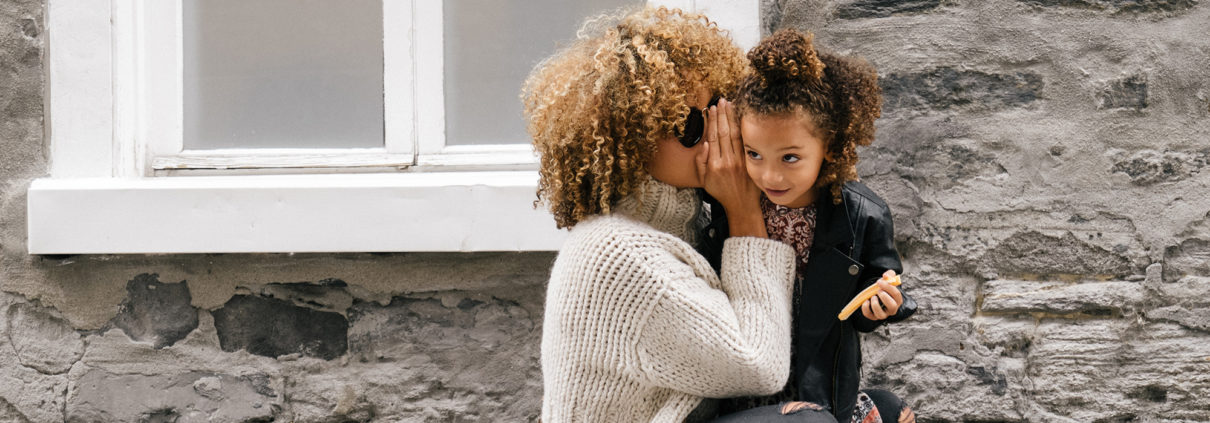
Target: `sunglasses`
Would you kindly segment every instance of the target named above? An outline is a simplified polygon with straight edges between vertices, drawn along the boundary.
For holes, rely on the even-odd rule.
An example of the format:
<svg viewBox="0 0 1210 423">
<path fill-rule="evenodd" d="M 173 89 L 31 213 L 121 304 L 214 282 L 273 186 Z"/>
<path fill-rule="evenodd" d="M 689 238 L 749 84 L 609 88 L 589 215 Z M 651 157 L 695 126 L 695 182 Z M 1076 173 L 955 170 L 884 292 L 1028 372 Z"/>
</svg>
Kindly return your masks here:
<svg viewBox="0 0 1210 423">
<path fill-rule="evenodd" d="M 679 138 L 679 142 L 686 148 L 691 148 L 700 143 L 703 137 L 705 128 L 705 120 L 703 110 L 691 107 L 683 129 Z M 706 108 L 717 105 L 720 97 L 716 96 L 711 99 Z"/>
</svg>

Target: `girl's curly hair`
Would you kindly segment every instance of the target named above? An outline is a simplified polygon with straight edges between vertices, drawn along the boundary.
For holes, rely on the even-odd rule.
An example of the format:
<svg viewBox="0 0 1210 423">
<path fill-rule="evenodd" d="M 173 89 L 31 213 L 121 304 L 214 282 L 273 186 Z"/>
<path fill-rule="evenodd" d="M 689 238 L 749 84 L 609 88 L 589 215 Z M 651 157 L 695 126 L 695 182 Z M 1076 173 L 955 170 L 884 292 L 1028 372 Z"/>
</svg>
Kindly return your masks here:
<svg viewBox="0 0 1210 423">
<path fill-rule="evenodd" d="M 691 110 L 686 97 L 701 85 L 718 95 L 729 95 L 748 69 L 742 51 L 733 44 L 727 34 L 704 16 L 673 9 L 645 7 L 639 10 L 627 10 L 591 18 L 582 26 L 575 42 L 537 65 L 521 88 L 527 129 L 540 156 L 540 178 L 535 205 L 546 202 L 559 228 L 571 227 L 590 215 L 610 213 L 614 202 L 634 192 L 646 175 L 646 168 L 661 137 L 676 136 Z"/>
<path fill-rule="evenodd" d="M 735 103 L 740 114 L 779 115 L 795 115 L 807 118 L 814 126 L 815 133 L 825 142 L 826 157 L 815 186 L 830 188 L 834 203 L 840 204 L 842 188 L 846 181 L 856 180 L 857 146 L 870 144 L 875 138 L 875 121 L 880 115 L 882 98 L 876 70 L 862 58 L 816 51 L 812 34 L 786 28 L 763 40 L 747 54 L 754 70 L 740 84 Z"/>
</svg>

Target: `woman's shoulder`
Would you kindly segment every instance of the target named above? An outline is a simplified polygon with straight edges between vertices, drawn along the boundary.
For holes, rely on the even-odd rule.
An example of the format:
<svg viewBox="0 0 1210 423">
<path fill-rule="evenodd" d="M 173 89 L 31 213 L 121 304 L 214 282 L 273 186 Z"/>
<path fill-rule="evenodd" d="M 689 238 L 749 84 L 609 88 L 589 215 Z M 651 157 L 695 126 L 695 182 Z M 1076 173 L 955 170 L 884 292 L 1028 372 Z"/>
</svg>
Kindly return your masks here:
<svg viewBox="0 0 1210 423">
<path fill-rule="evenodd" d="M 556 259 L 556 265 L 561 271 L 584 275 L 593 274 L 591 283 L 631 284 L 635 283 L 648 284 L 683 277 L 687 278 L 711 270 L 703 257 L 696 261 L 690 256 L 698 254 L 691 246 L 674 236 L 623 215 L 599 215 L 582 221 L 572 228 Z"/>
<path fill-rule="evenodd" d="M 673 235 L 660 231 L 645 223 L 631 218 L 623 214 L 614 213 L 594 216 L 582 221 L 570 229 L 568 238 L 563 248 L 589 249 L 598 254 L 619 254 L 654 249 L 667 249 L 669 244 L 681 241 Z"/>
</svg>

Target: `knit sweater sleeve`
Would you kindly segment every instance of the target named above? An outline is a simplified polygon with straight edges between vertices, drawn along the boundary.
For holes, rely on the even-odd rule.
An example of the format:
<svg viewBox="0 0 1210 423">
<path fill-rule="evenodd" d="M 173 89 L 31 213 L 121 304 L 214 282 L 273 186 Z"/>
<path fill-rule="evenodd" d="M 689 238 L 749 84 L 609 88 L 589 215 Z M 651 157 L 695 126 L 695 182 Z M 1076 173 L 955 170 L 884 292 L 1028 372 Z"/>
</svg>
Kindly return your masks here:
<svg viewBox="0 0 1210 423">
<path fill-rule="evenodd" d="M 778 241 L 751 237 L 735 237 L 725 241 L 722 254 L 721 290 L 710 286 L 702 280 L 667 273 L 666 287 L 646 320 L 637 341 L 638 370 L 654 384 L 697 396 L 718 397 L 773 394 L 783 388 L 788 377 L 790 356 L 791 301 L 794 264 L 793 248 Z"/>
</svg>

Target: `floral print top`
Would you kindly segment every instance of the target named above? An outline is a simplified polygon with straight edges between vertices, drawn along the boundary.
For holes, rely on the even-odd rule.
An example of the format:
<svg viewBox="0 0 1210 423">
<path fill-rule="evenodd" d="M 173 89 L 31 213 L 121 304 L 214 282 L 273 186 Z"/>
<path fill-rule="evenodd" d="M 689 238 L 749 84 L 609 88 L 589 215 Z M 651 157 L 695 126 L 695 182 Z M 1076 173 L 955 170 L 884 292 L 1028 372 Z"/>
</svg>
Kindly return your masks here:
<svg viewBox="0 0 1210 423">
<path fill-rule="evenodd" d="M 762 195 L 761 200 L 762 212 L 769 238 L 783 242 L 793 247 L 796 252 L 796 272 L 799 279 L 803 278 L 813 242 L 816 220 L 816 208 L 813 203 L 802 208 L 791 208 L 775 204 Z"/>
</svg>

